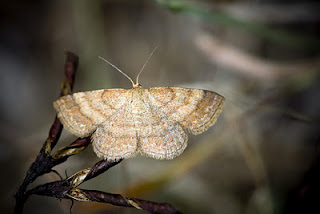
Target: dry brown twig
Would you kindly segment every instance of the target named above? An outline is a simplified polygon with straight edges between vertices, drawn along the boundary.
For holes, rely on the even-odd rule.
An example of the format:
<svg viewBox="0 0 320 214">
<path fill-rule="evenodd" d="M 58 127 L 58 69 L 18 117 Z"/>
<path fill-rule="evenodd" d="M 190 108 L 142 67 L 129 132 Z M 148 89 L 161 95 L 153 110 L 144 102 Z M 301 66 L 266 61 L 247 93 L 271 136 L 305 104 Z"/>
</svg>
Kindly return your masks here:
<svg viewBox="0 0 320 214">
<path fill-rule="evenodd" d="M 15 195 L 16 201 L 15 210 L 15 214 L 21 214 L 23 211 L 24 205 L 27 199 L 33 194 L 53 197 L 61 199 L 70 199 L 80 201 L 92 201 L 112 204 L 118 206 L 133 207 L 139 209 L 145 210 L 151 213 L 180 213 L 176 208 L 169 204 L 165 203 L 158 203 L 134 198 L 124 197 L 118 194 L 113 194 L 95 190 L 88 190 L 77 188 L 80 184 L 97 176 L 106 171 L 110 168 L 120 163 L 122 160 L 115 162 L 110 162 L 102 160 L 97 163 L 91 168 L 84 169 L 79 171 L 73 175 L 61 180 L 43 184 L 29 190 L 27 190 L 29 184 L 33 182 L 38 177 L 47 173 L 54 172 L 53 167 L 66 161 L 71 156 L 83 151 L 90 143 L 90 137 L 79 138 L 66 147 L 64 147 L 52 154 L 50 153 L 59 140 L 63 127 L 59 119 L 56 116 L 54 122 L 49 132 L 49 136 L 44 143 L 36 159 L 30 167 L 20 187 Z M 72 93 L 73 86 L 79 60 L 78 56 L 71 52 L 65 50 L 66 60 L 64 69 L 65 73 L 65 79 L 61 86 L 61 91 L 60 96 L 63 96 Z"/>
</svg>

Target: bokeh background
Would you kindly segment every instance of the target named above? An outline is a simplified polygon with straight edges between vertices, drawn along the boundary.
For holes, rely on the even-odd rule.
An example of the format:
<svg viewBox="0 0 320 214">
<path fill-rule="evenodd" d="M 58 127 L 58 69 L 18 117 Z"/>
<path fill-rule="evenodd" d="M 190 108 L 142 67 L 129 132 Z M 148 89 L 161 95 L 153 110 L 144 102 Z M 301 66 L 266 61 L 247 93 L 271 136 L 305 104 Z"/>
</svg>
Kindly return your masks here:
<svg viewBox="0 0 320 214">
<path fill-rule="evenodd" d="M 102 175 L 83 184 L 81 188 L 94 189 L 161 202 L 169 202 L 185 213 L 251 214 L 256 213 L 319 213 L 319 150 L 320 78 L 319 74 L 320 64 L 320 4 L 316 1 L 227 0 L 207 1 L 152 0 L 40 1 L 3 1 L 0 6 L 0 100 L 0 164 L 1 168 L 0 197 L 1 213 L 13 213 L 14 195 L 47 135 L 56 113 L 51 104 L 59 96 L 60 84 L 64 78 L 63 67 L 65 58 L 63 51 L 67 49 L 79 55 L 80 65 L 76 78 L 75 91 L 84 91 L 104 88 L 131 88 L 131 82 L 97 57 L 103 56 L 134 78 L 154 48 L 159 46 L 141 76 L 140 81 L 143 87 L 174 86 L 207 89 L 218 92 L 226 98 L 225 108 L 216 125 L 200 136 L 190 136 L 189 144 L 185 152 L 174 160 L 162 161 L 139 157 L 126 160 Z M 32 196 L 25 206 L 25 213 L 68 213 L 72 201 L 36 196 Z M 71 175 L 81 169 L 90 167 L 98 161 L 90 145 L 85 151 L 72 157 L 66 162 L 55 168 L 59 173 Z M 104 204 L 75 202 L 72 213 L 146 213 L 132 208 L 120 208 Z M 69 144 L 76 138 L 64 131 L 56 149 Z M 31 186 L 60 179 L 52 173 L 40 178 Z"/>
</svg>

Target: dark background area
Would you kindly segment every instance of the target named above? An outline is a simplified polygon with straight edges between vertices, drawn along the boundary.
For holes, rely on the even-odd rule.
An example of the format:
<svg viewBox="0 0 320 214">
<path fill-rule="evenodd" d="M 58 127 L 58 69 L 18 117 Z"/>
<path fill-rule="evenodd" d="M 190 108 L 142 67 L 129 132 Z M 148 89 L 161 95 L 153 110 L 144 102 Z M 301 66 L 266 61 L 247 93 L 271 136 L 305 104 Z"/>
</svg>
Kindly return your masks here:
<svg viewBox="0 0 320 214">
<path fill-rule="evenodd" d="M 2 173 L 0 180 L 0 209 L 2 213 L 13 213 L 14 195 L 47 135 L 55 114 L 52 104 L 59 95 L 60 85 L 63 80 L 64 48 L 80 56 L 80 64 L 75 83 L 75 91 L 84 91 L 105 88 L 131 88 L 131 84 L 125 77 L 97 57 L 102 56 L 117 66 L 134 79 L 153 49 L 158 45 L 158 49 L 149 61 L 139 81 L 144 88 L 160 86 L 174 86 L 205 89 L 218 92 L 226 98 L 225 107 L 216 125 L 200 136 L 190 136 L 187 150 L 175 160 L 161 161 L 143 157 L 138 157 L 126 160 L 106 173 L 84 184 L 80 188 L 89 188 L 162 202 L 169 202 L 185 213 L 299 213 L 319 213 L 319 165 L 318 160 L 320 92 L 319 78 L 320 60 L 319 48 L 320 44 L 320 4 L 316 1 L 190 1 L 131 1 L 127 0 L 61 1 L 2 1 L 0 8 L 0 72 L 1 76 L 0 93 L 0 169 Z M 72 201 L 36 196 L 32 196 L 26 205 L 24 213 L 68 213 Z M 71 175 L 81 169 L 90 167 L 99 160 L 90 145 L 85 151 L 71 158 L 65 163 L 55 168 L 61 174 Z M 145 213 L 131 208 L 121 208 L 97 203 L 75 202 L 72 213 Z M 69 144 L 76 138 L 65 131 L 56 149 Z M 60 179 L 52 173 L 43 176 L 30 186 Z"/>
</svg>

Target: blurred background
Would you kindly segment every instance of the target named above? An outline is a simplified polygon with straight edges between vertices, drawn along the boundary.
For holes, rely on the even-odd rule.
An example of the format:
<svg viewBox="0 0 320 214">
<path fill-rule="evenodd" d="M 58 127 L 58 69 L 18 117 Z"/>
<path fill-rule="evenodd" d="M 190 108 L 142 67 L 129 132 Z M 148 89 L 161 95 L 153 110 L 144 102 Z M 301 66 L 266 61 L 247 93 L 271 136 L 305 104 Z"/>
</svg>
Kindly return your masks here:
<svg viewBox="0 0 320 214">
<path fill-rule="evenodd" d="M 160 46 L 148 63 L 139 81 L 146 88 L 158 86 L 174 86 L 205 89 L 217 92 L 226 98 L 225 107 L 215 126 L 200 136 L 191 136 L 186 151 L 175 160 L 161 161 L 143 157 L 128 159 L 105 173 L 83 184 L 81 188 L 93 189 L 160 202 L 170 203 L 185 213 L 251 214 L 256 213 L 319 213 L 319 166 L 320 64 L 320 3 L 316 1 L 227 0 L 207 1 L 154 0 L 38 1 L 3 1 L 0 5 L 0 72 L 1 76 L 0 93 L 1 104 L 0 119 L 1 212 L 12 213 L 15 202 L 13 196 L 21 183 L 29 166 L 35 159 L 47 135 L 55 116 L 52 102 L 59 97 L 60 85 L 64 78 L 63 68 L 65 57 L 63 52 L 66 48 L 80 56 L 80 64 L 75 83 L 75 92 L 107 88 L 131 88 L 131 84 L 125 77 L 97 57 L 102 56 L 117 66 L 134 79 L 153 49 Z M 71 201 L 33 195 L 26 204 L 24 213 L 69 213 Z M 98 160 L 90 145 L 85 151 L 72 157 L 66 162 L 55 168 L 60 174 L 71 174 L 94 165 Z M 76 202 L 71 213 L 147 213 L 131 208 L 121 208 L 105 204 Z M 76 137 L 64 131 L 55 150 L 71 143 Z M 52 173 L 40 177 L 31 186 L 60 179 Z"/>
</svg>

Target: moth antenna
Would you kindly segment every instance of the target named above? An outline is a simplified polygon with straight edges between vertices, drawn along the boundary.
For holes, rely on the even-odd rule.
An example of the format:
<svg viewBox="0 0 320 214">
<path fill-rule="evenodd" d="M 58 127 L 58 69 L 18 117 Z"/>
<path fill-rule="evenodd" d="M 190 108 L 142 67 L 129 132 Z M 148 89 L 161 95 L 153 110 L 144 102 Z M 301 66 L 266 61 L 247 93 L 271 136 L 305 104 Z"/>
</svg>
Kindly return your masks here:
<svg viewBox="0 0 320 214">
<path fill-rule="evenodd" d="M 104 61 L 110 65 L 126 77 L 130 80 L 133 86 L 133 87 L 137 87 L 137 83 L 136 85 L 131 78 L 125 73 L 117 67 L 107 60 L 100 56 L 99 57 L 100 59 Z"/>
<path fill-rule="evenodd" d="M 158 44 L 153 50 L 147 59 L 145 63 L 138 74 L 136 78 L 136 85 L 139 85 L 138 81 L 139 79 L 139 77 L 143 70 L 146 65 L 153 54 L 157 49 L 159 46 Z"/>
</svg>

